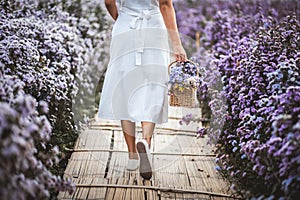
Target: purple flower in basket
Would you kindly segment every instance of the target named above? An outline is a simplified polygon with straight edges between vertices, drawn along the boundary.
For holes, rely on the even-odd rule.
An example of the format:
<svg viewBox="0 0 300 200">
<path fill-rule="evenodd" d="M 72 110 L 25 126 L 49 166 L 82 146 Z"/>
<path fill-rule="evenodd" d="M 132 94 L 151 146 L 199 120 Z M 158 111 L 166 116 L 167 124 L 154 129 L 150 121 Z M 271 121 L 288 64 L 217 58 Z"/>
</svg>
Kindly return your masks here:
<svg viewBox="0 0 300 200">
<path fill-rule="evenodd" d="M 181 63 L 176 63 L 176 65 L 175 66 L 171 66 L 170 73 L 169 82 L 168 82 L 171 87 L 175 89 L 178 88 L 182 90 L 187 87 L 193 86 L 191 87 L 197 87 L 201 81 L 200 77 L 197 74 L 197 68 L 196 64 L 188 62 L 183 62 Z"/>
</svg>

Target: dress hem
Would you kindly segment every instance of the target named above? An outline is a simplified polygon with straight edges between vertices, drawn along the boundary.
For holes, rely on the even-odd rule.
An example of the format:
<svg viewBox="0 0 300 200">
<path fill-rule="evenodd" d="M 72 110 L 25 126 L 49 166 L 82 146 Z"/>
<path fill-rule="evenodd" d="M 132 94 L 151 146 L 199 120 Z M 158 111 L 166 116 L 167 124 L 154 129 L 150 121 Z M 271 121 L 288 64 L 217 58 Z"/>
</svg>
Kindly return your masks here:
<svg viewBox="0 0 300 200">
<path fill-rule="evenodd" d="M 131 118 L 121 117 L 118 118 L 114 117 L 106 117 L 97 115 L 97 116 L 99 119 L 103 119 L 118 120 L 129 120 L 133 122 L 143 122 L 141 121 L 151 122 L 157 124 L 163 124 L 168 122 L 168 120 L 160 122 L 155 121 L 148 119 L 140 120 L 136 120 Z"/>
</svg>

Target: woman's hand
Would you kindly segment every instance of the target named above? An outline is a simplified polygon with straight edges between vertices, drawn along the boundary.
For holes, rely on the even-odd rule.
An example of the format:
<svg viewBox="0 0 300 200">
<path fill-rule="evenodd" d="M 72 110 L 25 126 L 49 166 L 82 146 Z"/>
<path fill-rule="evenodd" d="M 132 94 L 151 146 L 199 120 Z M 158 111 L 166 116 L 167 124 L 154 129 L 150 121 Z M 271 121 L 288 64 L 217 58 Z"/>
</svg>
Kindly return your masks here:
<svg viewBox="0 0 300 200">
<path fill-rule="evenodd" d="M 187 60 L 187 56 L 185 51 L 182 45 L 181 44 L 179 45 L 174 45 L 174 54 L 176 61 L 181 62 L 183 62 Z"/>
</svg>

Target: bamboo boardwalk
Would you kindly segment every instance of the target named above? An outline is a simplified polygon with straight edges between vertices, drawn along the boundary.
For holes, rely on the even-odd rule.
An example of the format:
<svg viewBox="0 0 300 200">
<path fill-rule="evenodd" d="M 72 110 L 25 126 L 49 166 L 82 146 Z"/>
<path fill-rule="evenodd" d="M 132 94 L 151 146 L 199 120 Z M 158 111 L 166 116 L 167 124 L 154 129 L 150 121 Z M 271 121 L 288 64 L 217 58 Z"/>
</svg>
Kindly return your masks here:
<svg viewBox="0 0 300 200">
<path fill-rule="evenodd" d="M 228 184 L 218 174 L 215 169 L 213 148 L 207 144 L 207 138 L 196 138 L 195 131 L 198 124 L 183 125 L 179 125 L 178 120 L 183 114 L 191 112 L 199 112 L 199 109 L 192 109 L 169 106 L 169 119 L 168 123 L 156 126 L 151 149 L 154 172 L 151 180 L 143 180 L 139 175 L 138 170 L 130 172 L 125 169 L 128 157 L 126 144 L 123 135 L 119 120 L 109 120 L 97 119 L 92 123 L 90 127 L 81 133 L 77 141 L 65 172 L 64 177 L 70 177 L 76 184 L 76 190 L 71 196 L 66 192 L 60 192 L 57 198 L 62 200 L 67 199 L 88 199 L 92 200 L 111 199 L 140 199 L 144 200 L 169 199 L 206 199 L 221 200 L 234 199 L 230 193 Z M 137 138 L 141 138 L 141 124 L 136 122 L 136 134 Z"/>
</svg>

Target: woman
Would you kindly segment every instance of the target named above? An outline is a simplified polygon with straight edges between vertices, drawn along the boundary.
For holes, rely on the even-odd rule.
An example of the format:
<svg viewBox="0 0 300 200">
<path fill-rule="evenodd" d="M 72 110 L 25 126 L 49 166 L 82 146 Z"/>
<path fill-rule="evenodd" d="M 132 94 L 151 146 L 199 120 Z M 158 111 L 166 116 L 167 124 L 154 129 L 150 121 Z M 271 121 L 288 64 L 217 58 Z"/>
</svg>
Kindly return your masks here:
<svg viewBox="0 0 300 200">
<path fill-rule="evenodd" d="M 110 60 L 104 81 L 100 100 L 98 118 L 116 119 L 121 120 L 121 125 L 125 140 L 127 144 L 129 155 L 127 166 L 127 170 L 134 170 L 140 167 L 140 175 L 145 179 L 151 179 L 152 173 L 150 151 L 151 139 L 156 123 L 165 123 L 168 119 L 168 113 L 167 82 L 168 80 L 167 67 L 170 61 L 169 56 L 171 48 L 176 61 L 182 62 L 187 60 L 186 52 L 182 46 L 178 32 L 172 0 L 119 0 L 116 4 L 116 0 L 105 0 L 105 4 L 108 11 L 115 21 L 112 31 L 112 39 L 110 49 Z M 142 128 L 142 139 L 136 143 L 135 138 L 135 122 L 141 122 Z"/>
</svg>

